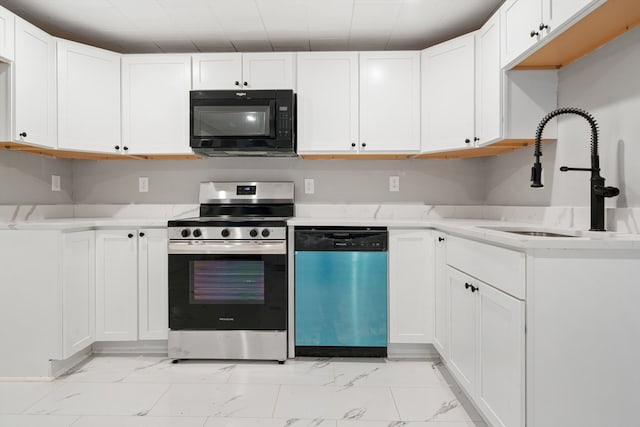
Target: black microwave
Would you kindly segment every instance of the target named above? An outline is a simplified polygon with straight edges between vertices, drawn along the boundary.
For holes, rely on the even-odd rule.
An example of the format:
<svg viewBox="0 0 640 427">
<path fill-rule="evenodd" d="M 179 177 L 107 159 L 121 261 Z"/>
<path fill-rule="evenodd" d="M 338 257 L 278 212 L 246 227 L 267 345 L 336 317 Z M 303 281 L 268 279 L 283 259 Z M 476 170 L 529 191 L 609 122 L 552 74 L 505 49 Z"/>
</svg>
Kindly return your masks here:
<svg viewBox="0 0 640 427">
<path fill-rule="evenodd" d="M 295 93 L 291 90 L 200 90 L 190 92 L 190 146 L 196 154 L 207 156 L 240 156 L 244 155 L 263 156 L 296 156 L 295 113 Z"/>
</svg>

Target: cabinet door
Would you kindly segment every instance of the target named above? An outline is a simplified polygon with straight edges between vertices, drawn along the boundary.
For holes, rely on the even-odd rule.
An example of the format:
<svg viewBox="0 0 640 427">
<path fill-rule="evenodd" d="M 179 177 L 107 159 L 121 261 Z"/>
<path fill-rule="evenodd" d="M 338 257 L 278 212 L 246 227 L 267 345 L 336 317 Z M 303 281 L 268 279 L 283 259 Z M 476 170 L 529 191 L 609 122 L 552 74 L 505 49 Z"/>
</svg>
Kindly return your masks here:
<svg viewBox="0 0 640 427">
<path fill-rule="evenodd" d="M 125 55 L 122 59 L 122 75 L 123 85 L 122 94 L 123 150 L 130 154 L 183 154 L 192 152 L 189 145 L 189 93 L 191 85 L 191 60 L 189 55 Z"/>
<path fill-rule="evenodd" d="M 138 289 L 137 284 L 138 274 L 137 239 L 134 230 L 118 230 L 114 231 L 96 231 L 96 341 L 124 341 L 137 339 L 138 301 Z"/>
<path fill-rule="evenodd" d="M 55 39 L 43 31 L 16 16 L 15 25 L 15 130 L 14 140 L 52 148 L 57 148 L 56 90 L 55 49 Z"/>
<path fill-rule="evenodd" d="M 0 57 L 10 61 L 14 60 L 14 41 L 15 15 L 10 11 L 0 6 Z"/>
<path fill-rule="evenodd" d="M 542 23 L 542 0 L 507 0 L 500 9 L 502 29 L 502 66 L 506 66 L 522 54 L 539 40 L 540 36 L 534 33 L 544 34 L 539 28 Z"/>
<path fill-rule="evenodd" d="M 488 144 L 500 139 L 502 132 L 502 79 L 503 73 L 501 68 L 500 53 L 500 13 L 495 13 L 476 34 L 476 55 L 475 59 L 476 67 L 476 79 L 475 92 L 476 96 L 475 115 L 475 136 L 479 146 Z"/>
<path fill-rule="evenodd" d="M 111 152 L 116 151 L 115 147 L 121 145 L 120 54 L 64 40 L 57 40 L 58 90 L 58 146 L 62 148 L 86 151 Z"/>
<path fill-rule="evenodd" d="M 67 359 L 79 351 L 92 344 L 95 340 L 95 235 L 93 231 L 87 231 L 63 234 L 63 265 L 62 288 L 62 320 L 63 358 Z"/>
<path fill-rule="evenodd" d="M 422 100 L 422 150 L 427 152 L 468 147 L 474 146 L 475 82 L 475 47 L 474 34 L 469 34 L 438 45 L 422 51 L 422 79 L 423 83 Z"/>
<path fill-rule="evenodd" d="M 525 386 L 525 332 L 524 303 L 487 285 L 479 284 L 477 294 L 479 305 L 480 350 L 479 355 L 480 367 L 476 401 L 481 411 L 485 414 L 492 425 L 520 427 L 524 426 L 525 414 L 524 408 Z"/>
<path fill-rule="evenodd" d="M 475 391 L 478 353 L 477 348 L 477 315 L 478 309 L 476 293 L 471 291 L 470 286 L 473 280 L 468 276 L 455 269 L 447 267 L 450 303 L 450 351 L 449 366 L 452 373 L 469 394 L 474 395 Z"/>
<path fill-rule="evenodd" d="M 358 132 L 358 54 L 354 52 L 310 52 L 297 54 L 297 85 L 298 153 L 306 153 L 357 152 Z"/>
<path fill-rule="evenodd" d="M 246 88 L 255 90 L 260 89 L 295 89 L 294 66 L 294 53 L 267 53 L 251 53 L 243 54 L 242 59 L 242 68 L 243 84 L 247 82 Z"/>
<path fill-rule="evenodd" d="M 598 3 L 602 3 L 606 0 L 542 0 L 543 10 L 543 23 L 548 26 L 548 32 L 553 32 L 587 7 Z"/>
<path fill-rule="evenodd" d="M 139 310 L 139 339 L 168 339 L 168 272 L 167 229 L 143 229 L 138 232 L 139 241 L 138 264 Z"/>
<path fill-rule="evenodd" d="M 433 243 L 430 232 L 426 230 L 393 230 L 389 231 L 389 341 L 393 343 L 432 343 L 433 333 L 434 293 L 432 275 L 433 277 Z"/>
<path fill-rule="evenodd" d="M 420 150 L 420 53 L 416 51 L 402 51 L 392 52 L 360 52 L 360 135 L 359 148 L 360 152 L 411 152 Z"/>
<path fill-rule="evenodd" d="M 241 81 L 242 73 L 242 53 L 212 53 L 210 54 L 198 54 L 192 55 L 193 69 L 193 90 L 222 90 L 243 88 L 243 82 Z"/>
<path fill-rule="evenodd" d="M 446 252 L 446 236 L 440 232 L 431 232 L 435 243 L 434 262 L 434 299 L 435 305 L 434 310 L 435 314 L 434 318 L 435 322 L 433 343 L 443 359 L 448 362 L 449 358 L 449 285 L 447 279 Z"/>
</svg>

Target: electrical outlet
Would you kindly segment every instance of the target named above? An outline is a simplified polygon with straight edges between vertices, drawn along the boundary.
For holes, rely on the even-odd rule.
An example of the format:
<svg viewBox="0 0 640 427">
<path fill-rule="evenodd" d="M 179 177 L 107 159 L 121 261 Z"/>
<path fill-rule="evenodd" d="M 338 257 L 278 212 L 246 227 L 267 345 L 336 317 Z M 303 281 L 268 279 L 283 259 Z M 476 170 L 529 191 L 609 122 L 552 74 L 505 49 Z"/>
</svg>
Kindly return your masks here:
<svg viewBox="0 0 640 427">
<path fill-rule="evenodd" d="M 314 179 L 312 178 L 305 178 L 304 181 L 305 194 L 314 194 L 315 189 L 314 186 Z"/>
<path fill-rule="evenodd" d="M 148 192 L 149 190 L 149 178 L 147 177 L 139 177 L 139 192 Z"/>
<path fill-rule="evenodd" d="M 398 192 L 400 191 L 399 186 L 399 176 L 390 176 L 389 179 L 389 191 L 392 192 Z"/>
<path fill-rule="evenodd" d="M 60 176 L 56 175 L 52 175 L 51 178 L 51 191 L 57 192 L 61 191 L 61 189 Z"/>
</svg>

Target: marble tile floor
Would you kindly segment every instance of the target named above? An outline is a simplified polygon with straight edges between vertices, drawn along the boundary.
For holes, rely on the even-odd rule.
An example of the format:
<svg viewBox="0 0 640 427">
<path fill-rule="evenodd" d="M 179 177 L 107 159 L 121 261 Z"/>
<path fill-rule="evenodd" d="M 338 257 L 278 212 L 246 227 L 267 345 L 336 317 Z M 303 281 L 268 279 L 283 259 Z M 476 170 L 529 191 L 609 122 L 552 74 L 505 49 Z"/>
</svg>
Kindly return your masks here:
<svg viewBox="0 0 640 427">
<path fill-rule="evenodd" d="M 0 382 L 0 426 L 5 427 L 113 427 L 365 427 L 487 427 L 438 361 L 391 361 L 383 359 L 294 359 L 280 365 L 274 362 L 187 361 L 174 365 L 168 358 L 135 356 L 98 356 L 52 382 Z"/>
</svg>

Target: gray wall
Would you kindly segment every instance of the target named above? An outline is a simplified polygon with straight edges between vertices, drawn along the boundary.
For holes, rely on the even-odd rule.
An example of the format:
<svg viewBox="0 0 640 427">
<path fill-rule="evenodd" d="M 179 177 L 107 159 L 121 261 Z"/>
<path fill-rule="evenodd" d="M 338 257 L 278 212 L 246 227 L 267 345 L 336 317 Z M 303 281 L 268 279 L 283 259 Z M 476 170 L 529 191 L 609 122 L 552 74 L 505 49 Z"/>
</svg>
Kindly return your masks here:
<svg viewBox="0 0 640 427">
<path fill-rule="evenodd" d="M 306 160 L 295 158 L 214 158 L 203 160 L 97 161 L 73 160 L 73 199 L 77 204 L 167 203 L 186 204 L 198 203 L 198 185 L 200 181 L 217 180 L 289 180 L 295 182 L 297 202 L 339 203 L 384 203 L 425 202 L 429 204 L 481 204 L 484 199 L 484 159 L 448 160 Z M 400 192 L 388 192 L 389 175 L 400 175 Z M 138 176 L 149 176 L 149 193 L 138 193 Z M 315 195 L 304 194 L 304 178 L 315 178 Z"/>
<path fill-rule="evenodd" d="M 0 150 L 0 205 L 37 204 L 66 204 L 72 202 L 71 193 L 72 182 L 71 171 L 71 161 L 51 158 L 39 155 Z M 61 192 L 51 192 L 51 175 L 57 175 L 61 177 Z"/>
<path fill-rule="evenodd" d="M 559 106 L 572 106 L 585 109 L 595 117 L 600 126 L 600 153 L 602 174 L 606 179 L 606 184 L 621 187 L 621 196 L 607 201 L 609 207 L 640 207 L 640 141 L 640 26 L 576 62 L 559 71 Z M 488 159 L 486 174 L 486 204 L 495 205 L 582 206 L 589 206 L 589 174 L 585 172 L 558 172 L 559 166 L 590 167 L 590 135 L 587 122 L 579 116 L 560 116 L 558 124 L 558 141 L 543 146 L 544 189 L 533 189 L 529 187 L 530 168 L 533 162 L 533 149 L 527 149 Z"/>
</svg>

